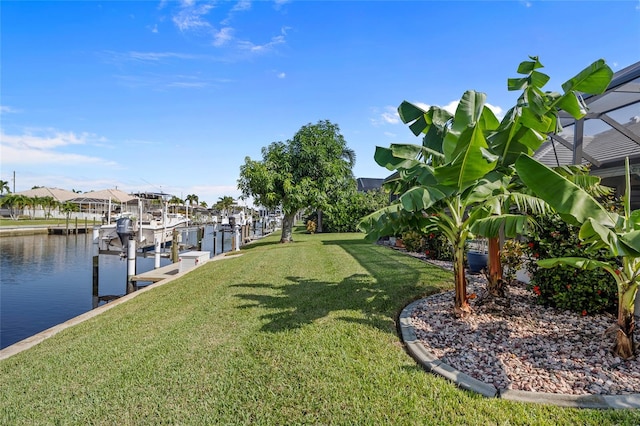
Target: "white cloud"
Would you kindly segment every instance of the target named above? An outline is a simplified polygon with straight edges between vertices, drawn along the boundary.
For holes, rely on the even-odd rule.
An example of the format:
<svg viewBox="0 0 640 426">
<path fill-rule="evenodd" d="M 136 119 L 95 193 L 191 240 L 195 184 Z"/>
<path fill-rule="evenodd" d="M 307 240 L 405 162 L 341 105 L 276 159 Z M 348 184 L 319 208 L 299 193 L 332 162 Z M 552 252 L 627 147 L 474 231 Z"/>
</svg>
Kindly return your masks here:
<svg viewBox="0 0 640 426">
<path fill-rule="evenodd" d="M 209 28 L 211 27 L 210 23 L 203 18 L 205 17 L 214 6 L 211 4 L 204 4 L 198 5 L 193 1 L 182 1 L 182 8 L 174 15 L 172 19 L 174 23 L 178 28 L 182 32 L 196 29 Z"/>
<path fill-rule="evenodd" d="M 153 33 L 158 33 L 158 25 L 156 24 L 154 24 L 154 26 L 150 28 L 150 31 Z"/>
<path fill-rule="evenodd" d="M 0 133 L 0 146 L 2 150 L 2 161 L 4 165 L 15 164 L 27 165 L 31 164 L 74 165 L 90 163 L 108 165 L 115 165 L 116 163 L 101 158 L 57 151 L 61 148 L 73 145 L 84 145 L 88 142 L 104 142 L 105 138 L 99 138 L 95 135 L 87 133 L 77 135 L 72 132 L 59 132 L 48 129 L 40 135 L 29 132 L 19 135 L 10 135 L 3 132 Z"/>
<path fill-rule="evenodd" d="M 158 90 L 162 90 L 174 88 L 182 88 L 186 89 L 193 88 L 200 88 L 216 86 L 223 84 L 227 84 L 233 81 L 232 79 L 222 78 L 202 78 L 200 74 L 190 75 L 180 74 L 170 75 L 151 73 L 145 73 L 137 75 L 123 74 L 113 76 L 118 82 L 118 83 L 126 87 L 135 88 L 150 88 Z"/>
<path fill-rule="evenodd" d="M 101 53 L 105 59 L 109 62 L 119 63 L 131 61 L 144 62 L 158 62 L 169 59 L 197 60 L 200 59 L 214 59 L 203 55 L 197 55 L 174 52 L 148 52 L 132 51 L 120 53 L 121 52 L 105 51 Z"/>
<path fill-rule="evenodd" d="M 214 32 L 214 38 L 213 45 L 217 47 L 223 46 L 229 42 L 233 39 L 233 28 L 229 27 L 224 27 L 220 31 Z"/>
<path fill-rule="evenodd" d="M 18 113 L 21 112 L 21 111 L 15 108 L 9 106 L 3 105 L 1 105 L 0 108 L 0 114 L 14 113 Z"/>
<path fill-rule="evenodd" d="M 235 4 L 231 10 L 231 12 L 246 11 L 251 9 L 252 3 L 250 0 L 240 0 Z"/>
<path fill-rule="evenodd" d="M 261 45 L 257 45 L 249 41 L 239 41 L 238 44 L 239 48 L 248 51 L 256 53 L 262 53 L 270 50 L 276 46 L 285 43 L 285 39 L 284 35 L 278 35 L 280 36 L 275 36 L 267 43 Z"/>
<path fill-rule="evenodd" d="M 400 123 L 399 115 L 396 108 L 392 106 L 386 106 L 381 113 L 377 108 L 373 108 L 373 113 L 377 116 L 371 119 L 371 123 L 376 127 L 381 125 L 390 124 L 396 124 Z"/>
<path fill-rule="evenodd" d="M 285 72 L 281 72 L 277 74 L 277 77 L 280 79 L 284 79 L 286 77 L 286 73 Z"/>
<path fill-rule="evenodd" d="M 283 6 L 291 1 L 292 0 L 275 0 L 274 3 L 275 3 L 274 7 L 276 10 L 280 10 Z"/>
<path fill-rule="evenodd" d="M 195 81 L 175 81 L 167 84 L 167 87 L 186 88 L 201 88 L 209 86 L 209 84 L 205 82 Z"/>
</svg>

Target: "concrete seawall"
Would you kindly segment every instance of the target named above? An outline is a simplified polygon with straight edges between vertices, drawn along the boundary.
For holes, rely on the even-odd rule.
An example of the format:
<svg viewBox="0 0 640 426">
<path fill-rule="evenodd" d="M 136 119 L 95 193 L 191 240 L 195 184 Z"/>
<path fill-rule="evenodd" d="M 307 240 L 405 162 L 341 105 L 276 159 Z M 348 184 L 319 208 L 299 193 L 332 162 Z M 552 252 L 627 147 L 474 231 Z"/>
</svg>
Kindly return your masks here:
<svg viewBox="0 0 640 426">
<path fill-rule="evenodd" d="M 0 238 L 3 237 L 24 236 L 42 234 L 48 234 L 49 232 L 48 227 L 10 227 L 6 228 L 2 227 L 4 228 L 0 228 Z"/>
</svg>

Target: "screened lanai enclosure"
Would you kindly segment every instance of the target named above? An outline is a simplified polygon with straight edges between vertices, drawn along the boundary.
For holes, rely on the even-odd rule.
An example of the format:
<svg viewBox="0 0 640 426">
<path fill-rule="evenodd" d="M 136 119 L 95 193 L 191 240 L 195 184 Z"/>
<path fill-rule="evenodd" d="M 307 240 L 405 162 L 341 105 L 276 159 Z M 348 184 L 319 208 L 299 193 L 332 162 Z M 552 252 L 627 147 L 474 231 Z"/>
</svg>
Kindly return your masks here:
<svg viewBox="0 0 640 426">
<path fill-rule="evenodd" d="M 592 174 L 602 177 L 604 185 L 616 188 L 619 195 L 623 194 L 625 189 L 624 176 L 624 160 L 627 156 L 630 161 L 632 193 L 632 209 L 640 209 L 640 61 L 615 73 L 607 90 L 601 95 L 585 96 L 584 100 L 589 109 L 584 119 L 576 120 L 565 112 L 560 111 L 560 121 L 563 129 L 560 133 L 550 135 L 549 141 L 545 142 L 535 154 L 535 158 L 550 167 L 562 165 L 579 164 L 590 164 Z"/>
</svg>

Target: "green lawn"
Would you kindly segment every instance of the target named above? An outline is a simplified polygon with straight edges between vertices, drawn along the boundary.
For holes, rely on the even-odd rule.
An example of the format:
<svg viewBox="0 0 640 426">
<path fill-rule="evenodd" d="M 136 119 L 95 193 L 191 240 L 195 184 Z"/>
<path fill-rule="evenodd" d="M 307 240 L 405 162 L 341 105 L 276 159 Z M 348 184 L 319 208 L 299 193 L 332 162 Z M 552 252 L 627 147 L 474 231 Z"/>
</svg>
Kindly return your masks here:
<svg viewBox="0 0 640 426">
<path fill-rule="evenodd" d="M 25 227 L 37 225 L 41 226 L 44 225 L 56 225 L 65 226 L 67 222 L 65 218 L 47 219 L 30 219 L 20 218 L 19 220 L 15 220 L 6 218 L 0 218 L 0 227 L 5 226 L 9 226 L 13 227 L 18 226 L 25 226 Z M 78 227 L 84 227 L 85 219 L 77 219 Z M 69 219 L 69 227 L 74 227 L 76 222 L 75 219 Z M 100 224 L 100 222 L 96 222 L 92 220 L 85 221 L 91 226 L 95 224 Z"/>
<path fill-rule="evenodd" d="M 453 384 L 421 369 L 405 352 L 396 333 L 395 319 L 403 306 L 414 298 L 451 287 L 451 274 L 386 248 L 365 243 L 360 234 L 296 234 L 295 244 L 277 244 L 278 235 L 264 239 L 243 250 L 244 256 L 209 263 L 177 280 L 157 288 L 0 363 L 0 424 L 270 424 L 277 425 L 300 424 L 442 424 L 577 425 L 640 424 L 640 412 L 581 410 L 487 399 L 456 388 Z"/>
</svg>

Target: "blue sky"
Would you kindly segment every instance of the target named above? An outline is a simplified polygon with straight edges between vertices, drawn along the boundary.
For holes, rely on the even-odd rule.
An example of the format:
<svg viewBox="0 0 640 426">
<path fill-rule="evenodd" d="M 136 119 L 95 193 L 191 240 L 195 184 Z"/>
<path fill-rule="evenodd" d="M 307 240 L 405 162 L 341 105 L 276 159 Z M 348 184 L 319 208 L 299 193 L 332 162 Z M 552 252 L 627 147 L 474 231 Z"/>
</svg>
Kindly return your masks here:
<svg viewBox="0 0 640 426">
<path fill-rule="evenodd" d="M 548 90 L 558 90 L 561 83 L 595 60 L 602 58 L 616 71 L 640 60 L 640 2 L 634 1 L 284 1 L 274 1 L 203 2 L 189 1 L 18 1 L 1 1 L 0 149 L 1 177 L 18 191 L 41 185 L 86 191 L 118 187 L 126 191 L 164 191 L 183 198 L 192 193 L 210 205 L 226 194 L 237 198 L 236 180 L 246 156 L 259 160 L 261 148 L 274 141 L 289 140 L 301 126 L 326 119 L 338 124 L 348 144 L 357 154 L 354 174 L 358 177 L 386 177 L 389 173 L 372 160 L 376 144 L 420 143 L 398 119 L 396 109 L 403 100 L 445 107 L 458 99 L 466 89 L 487 92 L 487 102 L 501 112 L 512 106 L 518 94 L 506 91 L 507 78 L 516 76 L 516 66 L 530 55 L 538 55 L 551 79 Z"/>
</svg>

